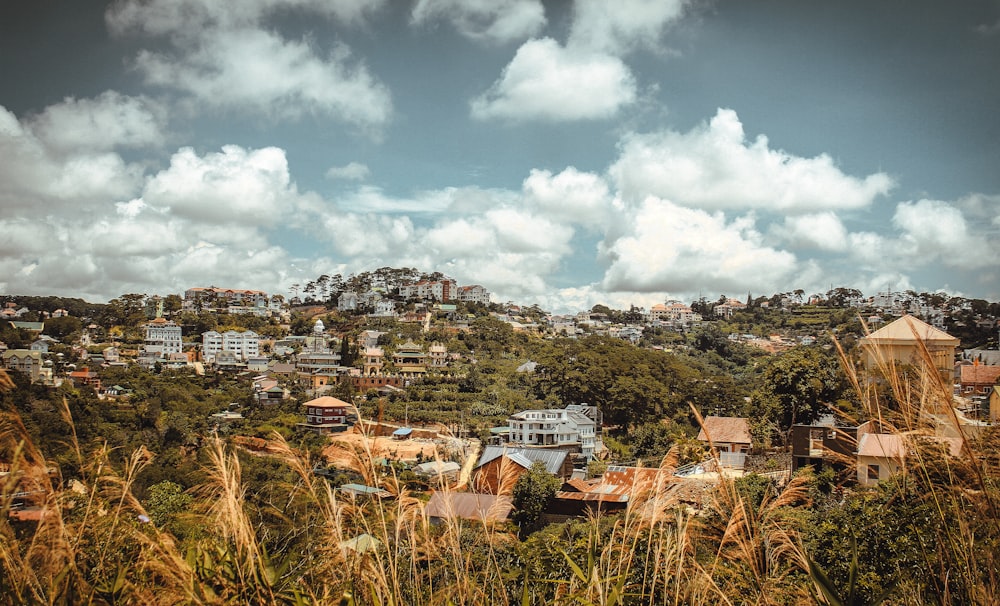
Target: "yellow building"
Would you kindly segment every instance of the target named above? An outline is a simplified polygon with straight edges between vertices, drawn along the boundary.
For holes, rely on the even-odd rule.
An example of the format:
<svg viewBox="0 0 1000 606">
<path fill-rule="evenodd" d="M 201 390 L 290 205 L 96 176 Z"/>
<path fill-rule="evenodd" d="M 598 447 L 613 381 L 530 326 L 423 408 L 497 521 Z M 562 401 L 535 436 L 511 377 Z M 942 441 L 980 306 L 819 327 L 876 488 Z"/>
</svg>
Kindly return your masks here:
<svg viewBox="0 0 1000 606">
<path fill-rule="evenodd" d="M 960 343 L 959 339 L 910 315 L 905 315 L 895 321 L 859 340 L 866 367 L 870 369 L 877 368 L 883 364 L 903 364 L 918 367 L 923 366 L 919 343 L 923 343 L 929 354 L 934 366 L 948 384 L 952 384 L 954 380 L 955 353 Z"/>
</svg>

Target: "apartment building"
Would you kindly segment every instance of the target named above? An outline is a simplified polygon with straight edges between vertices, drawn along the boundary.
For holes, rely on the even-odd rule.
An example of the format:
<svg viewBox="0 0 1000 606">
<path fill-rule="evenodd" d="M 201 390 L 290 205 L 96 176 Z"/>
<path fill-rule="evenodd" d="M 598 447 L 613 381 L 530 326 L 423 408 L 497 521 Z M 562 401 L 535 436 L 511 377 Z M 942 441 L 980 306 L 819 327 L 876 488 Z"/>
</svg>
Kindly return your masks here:
<svg viewBox="0 0 1000 606">
<path fill-rule="evenodd" d="M 239 362 L 245 362 L 260 355 L 259 342 L 259 335 L 253 331 L 238 332 L 233 330 L 222 333 L 215 331 L 210 331 L 203 333 L 202 355 L 205 362 L 214 363 L 222 351 L 231 352 Z"/>
</svg>

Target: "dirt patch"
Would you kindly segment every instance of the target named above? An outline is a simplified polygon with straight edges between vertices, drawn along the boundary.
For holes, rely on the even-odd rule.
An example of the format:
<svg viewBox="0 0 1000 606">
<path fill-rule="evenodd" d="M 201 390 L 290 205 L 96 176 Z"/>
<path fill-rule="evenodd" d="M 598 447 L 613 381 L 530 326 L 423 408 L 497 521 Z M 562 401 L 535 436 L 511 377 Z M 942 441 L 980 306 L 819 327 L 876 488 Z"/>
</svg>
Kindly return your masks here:
<svg viewBox="0 0 1000 606">
<path fill-rule="evenodd" d="M 331 445 L 323 449 L 323 454 L 332 465 L 354 468 L 359 461 L 367 461 L 369 457 L 375 459 L 383 457 L 396 460 L 415 461 L 421 454 L 423 459 L 433 459 L 438 446 L 430 439 L 417 439 L 399 440 L 383 436 L 373 437 L 367 436 L 353 428 L 347 432 L 331 435 Z"/>
</svg>

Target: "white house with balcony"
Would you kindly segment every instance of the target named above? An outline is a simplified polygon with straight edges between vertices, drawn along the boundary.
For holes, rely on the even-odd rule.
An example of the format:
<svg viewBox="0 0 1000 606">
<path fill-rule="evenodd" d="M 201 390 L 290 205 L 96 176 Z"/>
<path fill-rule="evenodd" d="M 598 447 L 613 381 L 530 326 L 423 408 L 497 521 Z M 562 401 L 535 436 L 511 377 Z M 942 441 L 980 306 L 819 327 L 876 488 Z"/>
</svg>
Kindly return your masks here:
<svg viewBox="0 0 1000 606">
<path fill-rule="evenodd" d="M 595 452 L 603 447 L 599 433 L 599 415 L 596 406 L 581 405 L 568 405 L 565 409 L 546 409 L 521 411 L 508 418 L 508 424 L 510 429 L 508 441 L 513 444 L 529 447 L 550 447 L 577 450 L 588 459 L 592 458 Z"/>
</svg>

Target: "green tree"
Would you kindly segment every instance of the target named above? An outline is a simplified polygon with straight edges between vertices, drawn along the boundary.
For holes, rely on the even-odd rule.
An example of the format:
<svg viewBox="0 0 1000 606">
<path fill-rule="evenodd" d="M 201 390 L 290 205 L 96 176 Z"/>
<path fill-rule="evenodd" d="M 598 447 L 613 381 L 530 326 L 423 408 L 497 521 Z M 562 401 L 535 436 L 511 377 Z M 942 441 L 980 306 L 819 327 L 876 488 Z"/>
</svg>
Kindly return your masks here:
<svg viewBox="0 0 1000 606">
<path fill-rule="evenodd" d="M 64 316 L 49 319 L 45 321 L 43 333 L 60 340 L 82 329 L 82 323 L 80 319 L 72 316 Z"/>
<path fill-rule="evenodd" d="M 752 398 L 752 416 L 775 423 L 783 431 L 788 431 L 793 424 L 809 424 L 831 410 L 831 406 L 840 409 L 846 408 L 846 399 L 850 392 L 844 375 L 837 359 L 814 347 L 798 347 L 771 358 L 761 376 L 760 386 Z"/>
<path fill-rule="evenodd" d="M 561 480 L 548 472 L 541 461 L 536 461 L 528 471 L 520 477 L 514 486 L 512 496 L 515 509 L 513 520 L 521 526 L 522 531 L 533 528 L 544 511 L 549 501 L 561 487 Z"/>
</svg>

